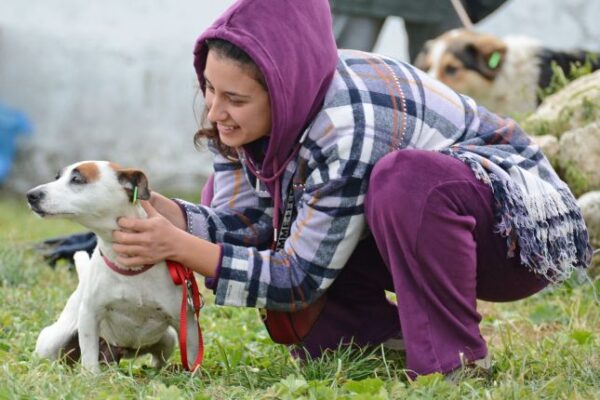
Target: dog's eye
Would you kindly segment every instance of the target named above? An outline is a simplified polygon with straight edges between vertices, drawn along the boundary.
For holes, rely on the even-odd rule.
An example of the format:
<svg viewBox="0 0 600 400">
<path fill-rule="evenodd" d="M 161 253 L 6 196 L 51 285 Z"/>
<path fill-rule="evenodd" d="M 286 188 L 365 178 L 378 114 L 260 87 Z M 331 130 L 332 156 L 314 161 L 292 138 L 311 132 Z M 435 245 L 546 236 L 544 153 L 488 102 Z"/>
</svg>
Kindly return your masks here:
<svg viewBox="0 0 600 400">
<path fill-rule="evenodd" d="M 85 184 L 86 182 L 84 178 L 79 174 L 75 173 L 76 174 L 73 174 L 70 180 L 70 183 L 75 184 Z"/>
<path fill-rule="evenodd" d="M 446 75 L 451 76 L 455 75 L 458 71 L 458 68 L 455 66 L 449 65 L 445 67 L 444 71 Z"/>
</svg>

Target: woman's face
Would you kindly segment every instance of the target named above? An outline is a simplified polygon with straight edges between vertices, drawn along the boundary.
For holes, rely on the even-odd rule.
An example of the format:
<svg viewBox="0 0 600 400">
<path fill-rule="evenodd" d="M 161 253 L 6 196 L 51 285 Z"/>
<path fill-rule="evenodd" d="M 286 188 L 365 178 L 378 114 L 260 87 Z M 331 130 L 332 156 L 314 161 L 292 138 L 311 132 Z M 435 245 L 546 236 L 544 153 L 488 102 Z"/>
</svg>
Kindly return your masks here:
<svg viewBox="0 0 600 400">
<path fill-rule="evenodd" d="M 271 133 L 271 111 L 269 94 L 254 77 L 250 68 L 246 68 L 234 60 L 223 57 L 209 50 L 204 75 L 206 83 L 205 104 L 208 111 L 207 119 L 211 122 L 216 124 L 221 142 L 230 147 L 238 147 L 252 142 Z"/>
</svg>

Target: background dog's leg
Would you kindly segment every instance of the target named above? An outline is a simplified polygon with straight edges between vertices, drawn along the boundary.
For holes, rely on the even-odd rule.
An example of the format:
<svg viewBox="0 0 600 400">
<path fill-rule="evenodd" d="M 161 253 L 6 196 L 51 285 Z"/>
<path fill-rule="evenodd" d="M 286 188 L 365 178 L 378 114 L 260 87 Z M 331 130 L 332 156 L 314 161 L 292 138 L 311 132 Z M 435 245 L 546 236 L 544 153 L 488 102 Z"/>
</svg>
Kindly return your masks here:
<svg viewBox="0 0 600 400">
<path fill-rule="evenodd" d="M 85 304 L 83 300 L 79 310 L 79 341 L 81 352 L 81 360 L 83 368 L 95 373 L 100 373 L 99 359 L 99 323 L 95 311 Z"/>
</svg>

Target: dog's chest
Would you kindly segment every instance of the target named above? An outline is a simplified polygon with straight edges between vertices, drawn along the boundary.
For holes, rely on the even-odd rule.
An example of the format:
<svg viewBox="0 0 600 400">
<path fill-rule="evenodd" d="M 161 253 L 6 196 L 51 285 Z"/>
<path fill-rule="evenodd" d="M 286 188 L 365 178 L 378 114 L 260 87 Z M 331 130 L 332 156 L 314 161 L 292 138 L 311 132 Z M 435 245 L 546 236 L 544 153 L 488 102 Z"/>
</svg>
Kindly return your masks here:
<svg viewBox="0 0 600 400">
<path fill-rule="evenodd" d="M 110 342 L 122 346 L 137 348 L 156 343 L 162 336 L 167 328 L 175 322 L 172 315 L 164 309 L 164 305 L 156 302 L 146 301 L 130 301 L 133 299 L 128 299 L 124 301 L 117 300 L 104 305 L 102 310 L 100 310 L 100 324 L 101 336 Z"/>
<path fill-rule="evenodd" d="M 179 319 L 180 295 L 180 288 L 174 285 L 166 268 L 162 265 L 157 265 L 153 268 L 137 276 L 124 276 L 118 275 L 106 269 L 97 270 L 95 285 L 86 300 L 94 304 L 100 324 L 101 336 L 114 344 L 129 347 L 140 347 L 156 343 L 162 336 L 169 325 L 176 325 Z"/>
</svg>

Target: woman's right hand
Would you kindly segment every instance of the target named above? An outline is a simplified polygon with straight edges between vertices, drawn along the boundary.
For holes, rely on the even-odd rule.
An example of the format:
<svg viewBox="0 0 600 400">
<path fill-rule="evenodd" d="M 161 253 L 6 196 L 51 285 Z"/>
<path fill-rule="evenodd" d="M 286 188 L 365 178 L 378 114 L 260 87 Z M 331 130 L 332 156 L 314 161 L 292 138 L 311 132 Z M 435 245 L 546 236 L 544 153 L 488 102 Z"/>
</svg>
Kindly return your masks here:
<svg viewBox="0 0 600 400">
<path fill-rule="evenodd" d="M 119 229 L 113 231 L 113 249 L 118 254 L 117 262 L 126 266 L 153 264 L 167 259 L 178 262 L 207 277 L 215 277 L 221 257 L 221 250 L 220 246 L 192 235 L 183 230 L 178 229 L 148 201 L 141 201 L 142 206 L 148 215 L 147 219 L 130 218 L 122 217 L 118 219 Z M 165 212 L 170 214 L 173 209 L 172 204 L 183 221 L 183 218 L 179 206 L 171 200 L 158 194 L 155 200 L 161 207 L 166 205 Z"/>
</svg>

